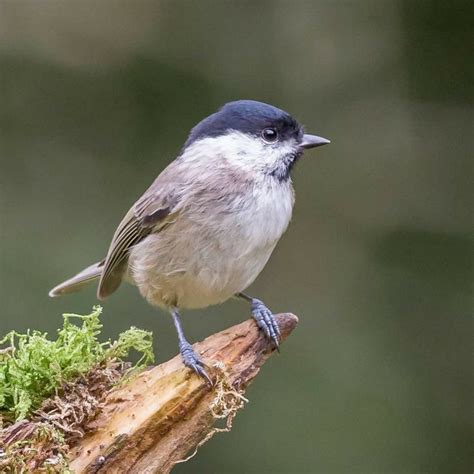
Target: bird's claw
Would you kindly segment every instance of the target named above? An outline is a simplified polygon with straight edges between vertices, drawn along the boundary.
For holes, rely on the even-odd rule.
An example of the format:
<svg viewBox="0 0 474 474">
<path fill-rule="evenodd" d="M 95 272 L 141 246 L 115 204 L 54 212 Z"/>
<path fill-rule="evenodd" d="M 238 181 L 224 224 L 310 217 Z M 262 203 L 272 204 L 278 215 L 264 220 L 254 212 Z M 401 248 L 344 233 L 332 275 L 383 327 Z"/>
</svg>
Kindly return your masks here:
<svg viewBox="0 0 474 474">
<path fill-rule="evenodd" d="M 184 343 L 179 345 L 180 351 L 183 362 L 186 367 L 190 368 L 201 377 L 205 379 L 209 386 L 213 386 L 212 380 L 205 370 L 205 365 L 202 360 L 194 350 L 190 343 Z"/>
<path fill-rule="evenodd" d="M 276 349 L 279 351 L 279 346 L 281 339 L 281 335 L 280 331 L 279 326 L 274 316 L 270 310 L 265 306 L 263 302 L 257 299 L 253 299 L 251 307 L 252 315 L 257 324 L 258 327 L 263 330 L 264 334 L 272 341 Z"/>
</svg>

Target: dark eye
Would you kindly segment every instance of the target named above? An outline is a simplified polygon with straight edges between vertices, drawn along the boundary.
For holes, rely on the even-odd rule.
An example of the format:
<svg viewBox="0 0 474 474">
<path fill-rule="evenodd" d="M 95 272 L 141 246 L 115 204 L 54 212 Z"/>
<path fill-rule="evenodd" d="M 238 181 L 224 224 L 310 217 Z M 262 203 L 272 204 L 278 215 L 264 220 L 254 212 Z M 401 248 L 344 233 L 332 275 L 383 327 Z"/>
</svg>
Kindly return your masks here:
<svg viewBox="0 0 474 474">
<path fill-rule="evenodd" d="M 262 132 L 262 137 L 265 142 L 272 143 L 277 141 L 278 139 L 278 133 L 276 129 L 274 128 L 264 128 Z"/>
</svg>

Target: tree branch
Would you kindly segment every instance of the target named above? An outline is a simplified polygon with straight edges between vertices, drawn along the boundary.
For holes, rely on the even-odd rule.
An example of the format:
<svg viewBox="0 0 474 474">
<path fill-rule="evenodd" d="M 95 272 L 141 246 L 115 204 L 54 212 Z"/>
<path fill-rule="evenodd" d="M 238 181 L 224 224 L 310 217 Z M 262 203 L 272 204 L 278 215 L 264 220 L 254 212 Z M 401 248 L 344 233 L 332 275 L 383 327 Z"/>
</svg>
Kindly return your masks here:
<svg viewBox="0 0 474 474">
<path fill-rule="evenodd" d="M 215 385 L 211 388 L 200 378 L 183 366 L 179 356 L 146 371 L 110 393 L 106 400 L 105 407 L 91 428 L 95 430 L 81 440 L 70 452 L 70 467 L 76 474 L 101 472 L 114 473 L 138 472 L 143 473 L 168 473 L 174 465 L 193 453 L 217 431 L 230 429 L 233 417 L 244 402 L 243 392 L 258 373 L 261 367 L 274 350 L 251 319 L 209 337 L 193 346 L 209 366 Z M 292 332 L 298 321 L 296 316 L 286 313 L 275 316 L 280 326 L 283 340 Z M 216 423 L 219 418 L 225 419 L 224 428 L 216 428 Z"/>
</svg>

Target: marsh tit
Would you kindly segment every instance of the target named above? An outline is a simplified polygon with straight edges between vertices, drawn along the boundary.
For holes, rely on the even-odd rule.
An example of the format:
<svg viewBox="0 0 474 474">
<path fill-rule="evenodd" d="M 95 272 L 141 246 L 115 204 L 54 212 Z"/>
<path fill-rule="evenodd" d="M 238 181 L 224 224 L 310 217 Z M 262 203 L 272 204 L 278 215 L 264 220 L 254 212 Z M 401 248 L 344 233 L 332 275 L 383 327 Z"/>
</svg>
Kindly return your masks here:
<svg viewBox="0 0 474 474">
<path fill-rule="evenodd" d="M 330 140 L 305 133 L 301 125 L 285 111 L 257 101 L 240 100 L 225 104 L 220 110 L 201 121 L 191 131 L 178 157 L 168 165 L 122 219 L 113 237 L 105 259 L 90 266 L 50 291 L 52 297 L 74 292 L 93 281 L 99 280 L 97 294 L 101 300 L 113 293 L 124 279 L 137 286 L 141 294 L 150 304 L 171 312 L 177 332 L 180 352 L 185 365 L 210 381 L 203 362 L 184 335 L 179 314 L 180 309 L 201 308 L 220 303 L 235 296 L 250 302 L 252 316 L 265 335 L 278 347 L 280 339 L 280 331 L 271 311 L 259 300 L 242 293 L 262 271 L 277 243 L 289 224 L 294 202 L 294 192 L 290 176 L 292 169 L 305 150 L 327 144 Z"/>
</svg>

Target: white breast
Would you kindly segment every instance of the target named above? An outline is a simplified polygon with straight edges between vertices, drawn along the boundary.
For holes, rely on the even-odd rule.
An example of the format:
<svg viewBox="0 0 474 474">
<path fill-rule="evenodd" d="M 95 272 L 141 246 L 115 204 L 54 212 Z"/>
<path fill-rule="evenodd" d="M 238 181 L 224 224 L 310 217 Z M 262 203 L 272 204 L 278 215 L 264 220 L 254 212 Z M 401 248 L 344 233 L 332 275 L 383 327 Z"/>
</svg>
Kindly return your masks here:
<svg viewBox="0 0 474 474">
<path fill-rule="evenodd" d="M 279 239 L 288 226 L 291 216 L 294 199 L 291 183 L 279 183 L 272 179 L 254 189 L 251 204 L 242 210 L 226 214 L 220 213 L 215 217 L 206 215 L 206 211 L 199 216 L 195 214 L 192 208 L 180 215 L 177 221 L 159 233 L 150 235 L 134 248 L 130 258 L 131 276 L 143 296 L 152 304 L 164 307 L 176 305 L 182 308 L 193 308 L 204 307 L 222 302 L 248 287 L 263 269 Z"/>
</svg>

